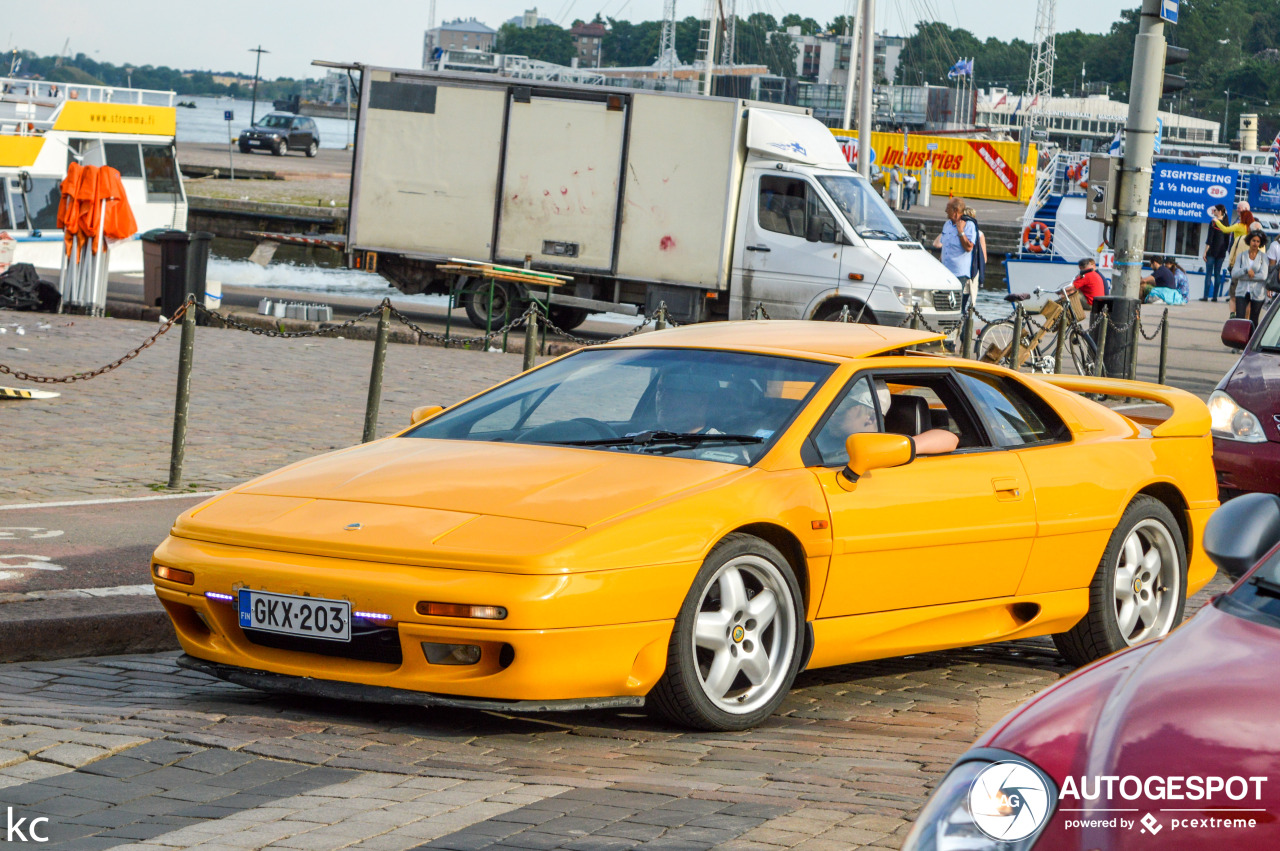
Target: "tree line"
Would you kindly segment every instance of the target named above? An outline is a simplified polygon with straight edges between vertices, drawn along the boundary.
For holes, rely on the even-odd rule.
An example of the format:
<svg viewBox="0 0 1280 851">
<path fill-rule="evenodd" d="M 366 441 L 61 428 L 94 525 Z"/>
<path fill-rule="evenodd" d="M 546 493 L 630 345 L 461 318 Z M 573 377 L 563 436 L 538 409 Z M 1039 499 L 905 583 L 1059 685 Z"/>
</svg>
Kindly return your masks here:
<svg viewBox="0 0 1280 851">
<path fill-rule="evenodd" d="M 14 59 L 21 59 L 18 73 L 60 83 L 125 87 L 131 84 L 133 88 L 172 91 L 181 96 L 202 95 L 229 95 L 233 97 L 249 97 L 252 91 L 252 78 L 230 85 L 215 82 L 214 76 L 236 76 L 236 72 L 184 71 L 166 66 L 115 64 L 97 61 L 83 53 L 63 58 L 52 56 L 41 57 L 30 51 L 19 51 L 3 56 L 11 66 Z M 261 100 L 283 98 L 300 92 L 304 85 L 317 82 L 283 77 L 274 80 L 259 79 L 258 96 Z"/>
</svg>

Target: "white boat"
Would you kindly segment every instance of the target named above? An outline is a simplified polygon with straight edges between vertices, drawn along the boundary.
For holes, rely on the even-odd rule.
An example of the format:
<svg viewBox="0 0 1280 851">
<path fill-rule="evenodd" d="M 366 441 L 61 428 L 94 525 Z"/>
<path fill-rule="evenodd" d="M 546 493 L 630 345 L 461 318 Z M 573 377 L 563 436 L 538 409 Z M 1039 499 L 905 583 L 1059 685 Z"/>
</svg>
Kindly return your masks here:
<svg viewBox="0 0 1280 851">
<path fill-rule="evenodd" d="M 0 231 L 16 241 L 13 262 L 28 262 L 42 269 L 58 269 L 63 255 L 63 232 L 56 227 L 62 182 L 70 162 L 118 168 L 140 234 L 155 228 L 187 229 L 187 203 L 175 150 L 176 116 L 174 92 L 48 82 L 0 76 Z M 109 273 L 142 271 L 142 245 L 136 236 L 111 246 Z"/>
<path fill-rule="evenodd" d="M 1005 262 L 1008 293 L 1032 294 L 1036 289 L 1057 290 L 1075 278 L 1079 259 L 1094 257 L 1110 292 L 1114 256 L 1103 224 L 1085 218 L 1085 191 L 1069 175 L 1085 154 L 1059 154 L 1039 173 L 1036 190 L 1022 218 L 1023 236 L 1021 251 L 1007 255 Z M 1204 249 L 1208 235 L 1209 223 L 1166 220 L 1149 217 L 1145 256 L 1174 257 L 1187 274 L 1190 299 L 1197 299 L 1204 293 Z M 1157 157 L 1157 162 L 1184 162 L 1207 166 L 1230 168 L 1237 171 L 1236 197 L 1240 200 L 1248 199 L 1248 177 L 1252 174 L 1270 174 L 1270 169 L 1259 164 L 1248 152 L 1238 158 L 1225 159 L 1221 156 L 1181 157 Z M 1253 211 L 1271 239 L 1280 231 L 1280 215 Z M 1040 306 L 1047 296 L 1032 297 L 1027 304 L 1033 308 Z M 1224 201 L 1232 215 L 1233 205 Z"/>
</svg>

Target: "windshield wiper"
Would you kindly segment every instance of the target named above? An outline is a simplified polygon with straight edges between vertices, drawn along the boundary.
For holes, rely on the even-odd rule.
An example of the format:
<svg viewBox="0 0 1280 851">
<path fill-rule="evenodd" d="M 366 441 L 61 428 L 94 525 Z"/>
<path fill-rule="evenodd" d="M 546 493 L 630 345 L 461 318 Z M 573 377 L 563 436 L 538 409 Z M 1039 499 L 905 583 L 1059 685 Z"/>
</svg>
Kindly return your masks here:
<svg viewBox="0 0 1280 851">
<path fill-rule="evenodd" d="M 866 229 L 859 231 L 859 235 L 865 237 L 869 237 L 878 235 L 886 239 L 895 240 L 899 240 L 910 239 L 909 235 L 901 232 L 897 233 L 881 229 Z"/>
<path fill-rule="evenodd" d="M 617 438 L 567 441 L 548 441 L 555 445 L 586 446 L 625 446 L 634 445 L 638 446 L 668 444 L 682 444 L 687 443 L 693 445 L 704 442 L 760 443 L 765 439 L 757 435 L 723 434 L 715 433 L 678 433 L 667 431 L 647 431 L 633 435 Z"/>
</svg>

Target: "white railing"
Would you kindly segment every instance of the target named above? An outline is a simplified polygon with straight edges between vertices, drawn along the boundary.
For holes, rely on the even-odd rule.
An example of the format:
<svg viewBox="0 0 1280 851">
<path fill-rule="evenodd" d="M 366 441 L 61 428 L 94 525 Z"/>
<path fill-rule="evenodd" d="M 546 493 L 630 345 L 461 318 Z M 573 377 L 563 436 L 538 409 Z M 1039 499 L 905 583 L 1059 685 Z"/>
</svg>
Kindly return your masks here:
<svg viewBox="0 0 1280 851">
<path fill-rule="evenodd" d="M 174 106 L 176 93 L 167 91 L 55 82 L 7 77 L 0 77 L 0 100 L 18 103 L 29 103 L 44 106 L 54 106 L 67 100 L 76 100 L 105 103 L 162 106 Z"/>
<path fill-rule="evenodd" d="M 1022 218 L 1023 227 L 1028 226 L 1034 219 L 1036 213 L 1047 200 L 1052 192 L 1058 167 L 1061 150 L 1055 150 L 1045 168 L 1037 170 L 1036 181 L 1034 191 Z"/>
</svg>

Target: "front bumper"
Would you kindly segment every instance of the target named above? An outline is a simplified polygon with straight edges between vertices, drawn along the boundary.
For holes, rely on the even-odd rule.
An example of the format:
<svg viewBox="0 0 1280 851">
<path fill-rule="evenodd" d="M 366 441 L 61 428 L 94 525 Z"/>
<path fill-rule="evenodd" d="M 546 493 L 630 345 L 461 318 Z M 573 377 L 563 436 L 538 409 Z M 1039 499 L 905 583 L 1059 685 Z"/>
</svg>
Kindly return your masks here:
<svg viewBox="0 0 1280 851">
<path fill-rule="evenodd" d="M 156 552 L 154 562 L 194 573 L 196 581 L 190 587 L 155 578 L 156 592 L 174 624 L 183 651 L 198 660 L 241 670 L 240 679 L 255 678 L 258 685 L 276 681 L 270 675 L 354 686 L 366 693 L 386 694 L 385 690 L 420 693 L 419 704 L 431 695 L 505 702 L 643 698 L 663 673 L 674 618 L 692 576 L 682 564 L 577 574 L 535 575 L 393 565 L 226 546 L 169 537 Z M 386 642 L 383 655 L 350 653 L 339 642 L 265 642 L 241 629 L 235 603 L 205 596 L 210 593 L 234 596 L 240 588 L 351 601 L 352 609 L 390 614 L 391 620 L 377 624 Z M 506 620 L 492 621 L 418 615 L 415 604 L 424 601 L 505 606 L 509 613 Z M 469 665 L 429 664 L 422 643 L 475 645 L 481 648 L 480 662 Z"/>
<path fill-rule="evenodd" d="M 1280 493 L 1280 444 L 1269 441 L 1261 443 L 1248 443 L 1214 437 L 1213 442 L 1213 460 L 1219 486 L 1224 498 L 1247 492 Z"/>
</svg>

